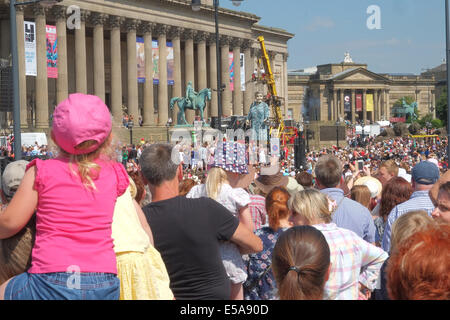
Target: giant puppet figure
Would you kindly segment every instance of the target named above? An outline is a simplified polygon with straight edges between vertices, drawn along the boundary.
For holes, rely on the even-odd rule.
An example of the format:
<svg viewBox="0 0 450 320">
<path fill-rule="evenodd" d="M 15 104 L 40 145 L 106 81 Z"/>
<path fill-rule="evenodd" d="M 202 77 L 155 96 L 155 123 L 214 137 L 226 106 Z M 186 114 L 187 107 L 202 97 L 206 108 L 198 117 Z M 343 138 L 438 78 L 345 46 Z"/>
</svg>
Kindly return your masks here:
<svg viewBox="0 0 450 320">
<path fill-rule="evenodd" d="M 257 141 L 267 141 L 267 132 L 270 113 L 269 106 L 263 100 L 263 95 L 260 91 L 255 94 L 255 100 L 252 104 L 250 108 L 249 114 L 248 114 L 246 119 L 247 125 L 251 120 L 251 135 L 250 140 Z"/>
</svg>

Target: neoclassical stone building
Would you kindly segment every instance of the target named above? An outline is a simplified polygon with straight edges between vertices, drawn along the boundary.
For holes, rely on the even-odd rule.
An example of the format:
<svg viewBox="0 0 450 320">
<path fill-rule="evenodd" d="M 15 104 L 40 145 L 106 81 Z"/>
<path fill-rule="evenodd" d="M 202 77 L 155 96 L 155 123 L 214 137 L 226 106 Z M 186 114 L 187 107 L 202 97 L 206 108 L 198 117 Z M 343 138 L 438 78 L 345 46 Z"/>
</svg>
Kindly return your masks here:
<svg viewBox="0 0 450 320">
<path fill-rule="evenodd" d="M 222 55 L 222 83 L 227 84 L 222 96 L 223 116 L 247 114 L 256 90 L 263 89 L 251 80 L 261 52 L 256 38 L 261 35 L 265 38 L 280 95 L 285 98 L 284 112 L 287 112 L 288 100 L 287 43 L 294 35 L 283 30 L 258 25 L 259 18 L 253 14 L 220 8 L 219 16 L 220 28 L 220 48 L 216 48 L 213 0 L 204 0 L 200 12 L 191 11 L 191 0 L 87 0 L 83 1 L 65 0 L 50 9 L 39 5 L 18 7 L 17 14 L 19 53 L 21 125 L 24 131 L 48 128 L 51 121 L 50 117 L 55 106 L 71 93 L 78 92 L 94 94 L 102 98 L 110 108 L 115 120 L 121 122 L 124 108 L 136 119 L 141 115 L 144 127 L 164 127 L 169 118 L 177 119 L 169 109 L 169 102 L 172 97 L 183 96 L 188 81 L 192 81 L 196 91 L 208 87 L 213 89 L 212 100 L 207 109 L 208 117 L 218 116 L 217 85 L 216 50 L 220 50 Z M 36 22 L 36 52 L 37 76 L 25 76 L 24 21 Z M 57 26 L 58 52 L 57 78 L 49 78 L 47 68 L 46 25 Z M 9 0 L 0 0 L 0 58 L 10 59 Z M 173 53 L 170 69 L 166 68 L 169 59 L 164 55 L 160 55 L 157 64 L 159 84 L 147 80 L 153 78 L 154 61 L 153 57 L 155 44 L 162 53 L 170 46 Z M 67 8 L 76 4 L 81 10 L 81 22 L 78 29 L 67 28 Z M 137 37 L 142 38 L 145 63 L 145 83 L 138 81 Z M 235 63 L 234 79 L 230 81 L 230 58 L 234 56 L 234 61 L 239 61 L 244 53 L 243 65 L 245 70 L 241 70 L 241 64 Z M 191 123 L 196 117 L 191 110 L 186 116 Z"/>
<path fill-rule="evenodd" d="M 436 91 L 436 82 L 433 75 L 414 75 L 378 74 L 368 70 L 367 64 L 354 63 L 348 55 L 347 61 L 333 64 L 320 65 L 310 70 L 303 70 L 289 73 L 289 99 L 288 114 L 292 114 L 294 119 L 299 122 L 303 114 L 305 120 L 334 123 L 338 120 L 347 120 L 353 123 L 364 121 L 366 123 L 393 119 L 392 106 L 399 99 L 405 96 L 410 96 L 417 102 L 420 115 L 431 113 L 435 116 Z"/>
</svg>

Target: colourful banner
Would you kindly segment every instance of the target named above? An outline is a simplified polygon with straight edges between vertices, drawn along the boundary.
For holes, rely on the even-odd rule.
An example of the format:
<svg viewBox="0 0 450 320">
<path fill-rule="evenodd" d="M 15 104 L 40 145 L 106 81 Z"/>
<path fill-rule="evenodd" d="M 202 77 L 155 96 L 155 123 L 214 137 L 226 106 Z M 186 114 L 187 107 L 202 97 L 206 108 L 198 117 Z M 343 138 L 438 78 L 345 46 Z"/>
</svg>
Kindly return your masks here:
<svg viewBox="0 0 450 320">
<path fill-rule="evenodd" d="M 347 93 L 344 97 L 344 112 L 351 112 L 351 96 L 348 94 Z"/>
<path fill-rule="evenodd" d="M 153 83 L 155 84 L 159 84 L 159 55 L 158 42 L 157 40 L 153 40 L 152 43 L 152 51 L 153 71 Z"/>
<path fill-rule="evenodd" d="M 167 54 L 167 73 L 168 85 L 174 85 L 174 55 L 173 46 L 172 42 L 166 42 Z M 157 40 L 152 40 L 153 64 L 153 84 L 159 84 L 159 49 Z"/>
<path fill-rule="evenodd" d="M 48 78 L 58 78 L 58 71 L 57 64 L 58 60 L 57 43 L 57 33 L 56 26 L 46 25 L 46 31 L 47 53 L 47 68 Z"/>
<path fill-rule="evenodd" d="M 37 71 L 36 48 L 36 32 L 35 23 L 26 21 L 24 23 L 24 44 L 25 62 L 26 76 L 37 76 Z"/>
<path fill-rule="evenodd" d="M 230 90 L 233 91 L 234 91 L 234 57 L 233 52 L 229 52 L 229 65 L 230 83 Z"/>
<path fill-rule="evenodd" d="M 374 98 L 373 94 L 367 94 L 366 97 L 366 111 L 369 112 L 373 112 L 374 110 Z"/>
<path fill-rule="evenodd" d="M 362 98 L 362 94 L 356 94 L 356 112 L 362 112 L 363 110 Z"/>
<path fill-rule="evenodd" d="M 145 83 L 146 78 L 145 77 L 145 52 L 144 39 L 141 37 L 137 37 L 136 40 L 137 61 L 138 82 L 139 83 Z"/>
<path fill-rule="evenodd" d="M 174 51 L 172 42 L 167 42 L 166 47 L 167 45 L 167 74 L 168 84 L 170 85 L 174 85 Z"/>
</svg>

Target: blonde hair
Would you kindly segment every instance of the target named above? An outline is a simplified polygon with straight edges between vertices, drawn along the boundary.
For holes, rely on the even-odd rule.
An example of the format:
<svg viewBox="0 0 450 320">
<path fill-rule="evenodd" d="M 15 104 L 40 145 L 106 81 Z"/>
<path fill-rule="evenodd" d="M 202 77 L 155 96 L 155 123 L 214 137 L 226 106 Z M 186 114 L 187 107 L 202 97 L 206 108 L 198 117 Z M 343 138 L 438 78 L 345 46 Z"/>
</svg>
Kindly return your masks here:
<svg viewBox="0 0 450 320">
<path fill-rule="evenodd" d="M 401 216 L 394 222 L 392 226 L 391 245 L 391 253 L 395 251 L 399 247 L 400 243 L 407 239 L 415 233 L 423 230 L 429 227 L 436 222 L 428 215 L 426 211 L 422 210 L 418 210 L 409 212 Z"/>
<path fill-rule="evenodd" d="M 365 185 L 355 185 L 351 190 L 351 199 L 355 201 L 356 201 L 362 205 L 367 208 L 369 208 L 371 200 L 371 196 L 370 189 Z"/>
<path fill-rule="evenodd" d="M 209 198 L 216 200 L 220 191 L 222 185 L 228 181 L 226 172 L 222 169 L 217 167 L 209 170 L 205 185 L 206 189 L 206 192 Z"/>
<path fill-rule="evenodd" d="M 134 181 L 130 176 L 129 179 L 130 185 L 129 183 L 130 191 L 131 195 L 134 200 L 137 194 L 137 189 L 136 185 Z"/>
<path fill-rule="evenodd" d="M 75 176 L 79 176 L 81 178 L 82 182 L 86 188 L 96 190 L 96 187 L 94 181 L 98 176 L 100 172 L 101 167 L 93 161 L 96 159 L 102 154 L 106 155 L 112 158 L 112 152 L 110 148 L 111 134 L 108 137 L 96 150 L 86 154 L 82 154 L 78 155 L 70 154 L 60 148 L 60 152 L 68 158 L 69 158 L 69 167 L 71 171 Z M 80 150 L 84 150 L 89 148 L 99 143 L 94 140 L 88 140 L 81 143 L 74 148 Z M 73 169 L 72 165 L 74 162 L 78 168 L 78 173 Z"/>
<path fill-rule="evenodd" d="M 327 197 L 319 191 L 314 189 L 305 189 L 305 190 L 298 192 L 293 196 L 289 199 L 288 204 L 290 210 L 300 215 L 310 224 L 317 220 L 319 220 L 325 223 L 330 223 L 332 220 L 331 213 L 329 209 Z"/>
</svg>

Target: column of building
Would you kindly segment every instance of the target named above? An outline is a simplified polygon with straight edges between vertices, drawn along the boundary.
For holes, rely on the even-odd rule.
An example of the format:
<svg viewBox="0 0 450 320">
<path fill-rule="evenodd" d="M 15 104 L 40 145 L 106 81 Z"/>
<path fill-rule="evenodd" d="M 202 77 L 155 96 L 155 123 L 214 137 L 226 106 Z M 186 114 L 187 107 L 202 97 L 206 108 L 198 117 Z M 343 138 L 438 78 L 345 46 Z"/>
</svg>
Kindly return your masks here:
<svg viewBox="0 0 450 320">
<path fill-rule="evenodd" d="M 338 110 L 337 95 L 337 91 L 335 88 L 333 91 L 333 121 L 337 121 L 339 113 Z"/>
<path fill-rule="evenodd" d="M 207 56 L 206 43 L 209 35 L 205 32 L 197 32 L 195 39 L 197 43 L 197 76 L 198 84 L 197 86 L 198 92 L 203 89 L 207 88 L 207 61 L 206 54 Z M 206 120 L 208 117 L 208 110 L 207 106 L 204 110 L 204 119 Z"/>
<path fill-rule="evenodd" d="M 55 6 L 52 8 L 52 12 L 55 18 L 56 22 L 57 37 L 58 53 L 58 75 L 56 87 L 56 100 L 57 104 L 68 98 L 68 77 L 67 54 L 67 46 L 66 23 L 66 7 L 62 6 Z"/>
<path fill-rule="evenodd" d="M 340 92 L 340 108 L 339 106 L 340 111 L 338 119 L 340 121 L 345 119 L 345 114 L 344 107 L 345 109 L 344 102 L 344 89 L 341 89 Z"/>
<path fill-rule="evenodd" d="M 387 118 L 388 121 L 391 117 L 390 100 L 390 90 L 388 89 L 385 90 L 386 94 L 386 102 L 385 106 L 386 110 L 385 109 L 385 114 Z"/>
<path fill-rule="evenodd" d="M 243 42 L 242 46 L 242 50 L 245 56 L 244 58 L 245 64 L 245 90 L 243 96 L 243 111 L 244 115 L 248 115 L 251 105 L 254 99 L 254 82 L 252 81 L 252 77 L 254 70 L 254 59 L 252 55 L 252 41 L 247 39 Z"/>
<path fill-rule="evenodd" d="M 79 28 L 75 29 L 75 73 L 76 90 L 78 93 L 82 93 L 87 94 L 87 78 L 86 55 L 86 21 L 89 16 L 90 12 L 89 11 L 81 10 L 80 23 Z"/>
<path fill-rule="evenodd" d="M 221 48 L 220 47 L 221 53 L 221 73 L 222 77 L 221 81 L 224 88 L 222 92 L 222 116 L 230 116 L 233 114 L 232 103 L 232 93 L 230 89 L 230 83 L 229 60 L 229 56 L 231 37 L 227 36 L 221 36 L 220 42 Z"/>
<path fill-rule="evenodd" d="M 107 18 L 107 15 L 100 13 L 95 12 L 90 15 L 90 20 L 93 25 L 93 46 L 94 50 L 93 54 L 94 58 L 93 62 L 94 62 L 93 70 L 94 74 L 94 94 L 100 98 L 105 102 L 105 72 L 104 49 L 104 24 Z"/>
<path fill-rule="evenodd" d="M 375 89 L 374 92 L 374 114 L 373 121 L 379 121 L 379 111 L 378 94 L 378 89 Z"/>
<path fill-rule="evenodd" d="M 188 29 L 183 33 L 185 45 L 185 80 L 186 86 L 191 81 L 193 88 L 196 88 L 195 83 L 195 69 L 194 46 L 194 38 L 196 33 L 194 30 Z M 195 118 L 195 112 L 189 109 L 185 111 L 185 117 L 188 123 L 192 124 Z"/>
<path fill-rule="evenodd" d="M 170 36 L 172 41 L 174 53 L 174 78 L 173 93 L 173 97 L 180 97 L 184 96 L 182 92 L 182 82 L 181 59 L 181 35 L 185 29 L 178 27 L 172 27 L 170 31 Z M 177 116 L 178 112 L 175 107 L 170 116 L 173 120 L 173 124 L 177 124 Z"/>
<path fill-rule="evenodd" d="M 234 86 L 233 95 L 233 115 L 243 115 L 242 99 L 241 80 L 241 68 L 240 59 L 242 40 L 243 39 L 235 38 L 232 41 L 234 64 L 234 71 L 233 88 Z"/>
<path fill-rule="evenodd" d="M 124 17 L 115 16 L 111 16 L 109 22 L 111 30 L 110 31 L 110 39 L 111 61 L 111 109 L 114 120 L 117 124 L 121 123 L 122 119 L 122 71 L 121 66 L 122 62 L 121 57 L 121 27 L 124 21 Z"/>
<path fill-rule="evenodd" d="M 48 128 L 49 122 L 48 93 L 47 65 L 46 22 L 46 13 L 44 8 L 38 4 L 33 7 L 33 11 L 35 16 L 36 30 L 36 43 L 37 77 L 35 78 L 36 98 L 36 128 Z"/>
<path fill-rule="evenodd" d="M 210 34 L 208 39 L 209 49 L 209 73 L 210 83 L 209 85 L 212 91 L 212 98 L 210 106 L 210 113 L 211 117 L 218 117 L 218 104 L 217 81 L 217 52 L 216 39 L 215 34 Z"/>
<path fill-rule="evenodd" d="M 363 120 L 364 125 L 366 124 L 367 120 L 367 99 L 366 101 L 367 95 L 367 89 L 363 89 Z"/>
<path fill-rule="evenodd" d="M 157 25 L 155 29 L 155 34 L 158 40 L 159 56 L 159 61 L 158 65 L 159 69 L 158 99 L 158 125 L 163 126 L 167 125 L 168 117 L 168 111 L 169 107 L 168 100 L 168 87 L 167 64 L 167 38 L 166 34 L 168 30 L 168 25 Z"/>
<path fill-rule="evenodd" d="M 143 120 L 143 126 L 147 127 L 150 126 L 155 125 L 154 95 L 153 76 L 153 49 L 152 40 L 153 28 L 156 26 L 150 22 L 142 22 L 140 26 L 143 34 L 144 40 L 145 73 L 143 112 L 142 116 Z"/>
<path fill-rule="evenodd" d="M 128 99 L 127 100 L 128 114 L 133 117 L 133 118 L 136 123 L 139 116 L 138 103 L 138 88 L 137 65 L 137 53 L 136 40 L 137 28 L 140 22 L 135 19 L 126 19 L 127 43 L 127 83 L 128 91 L 127 95 Z"/>
<path fill-rule="evenodd" d="M 351 92 L 351 121 L 354 125 L 356 118 L 356 94 L 355 89 L 352 89 Z"/>
</svg>

